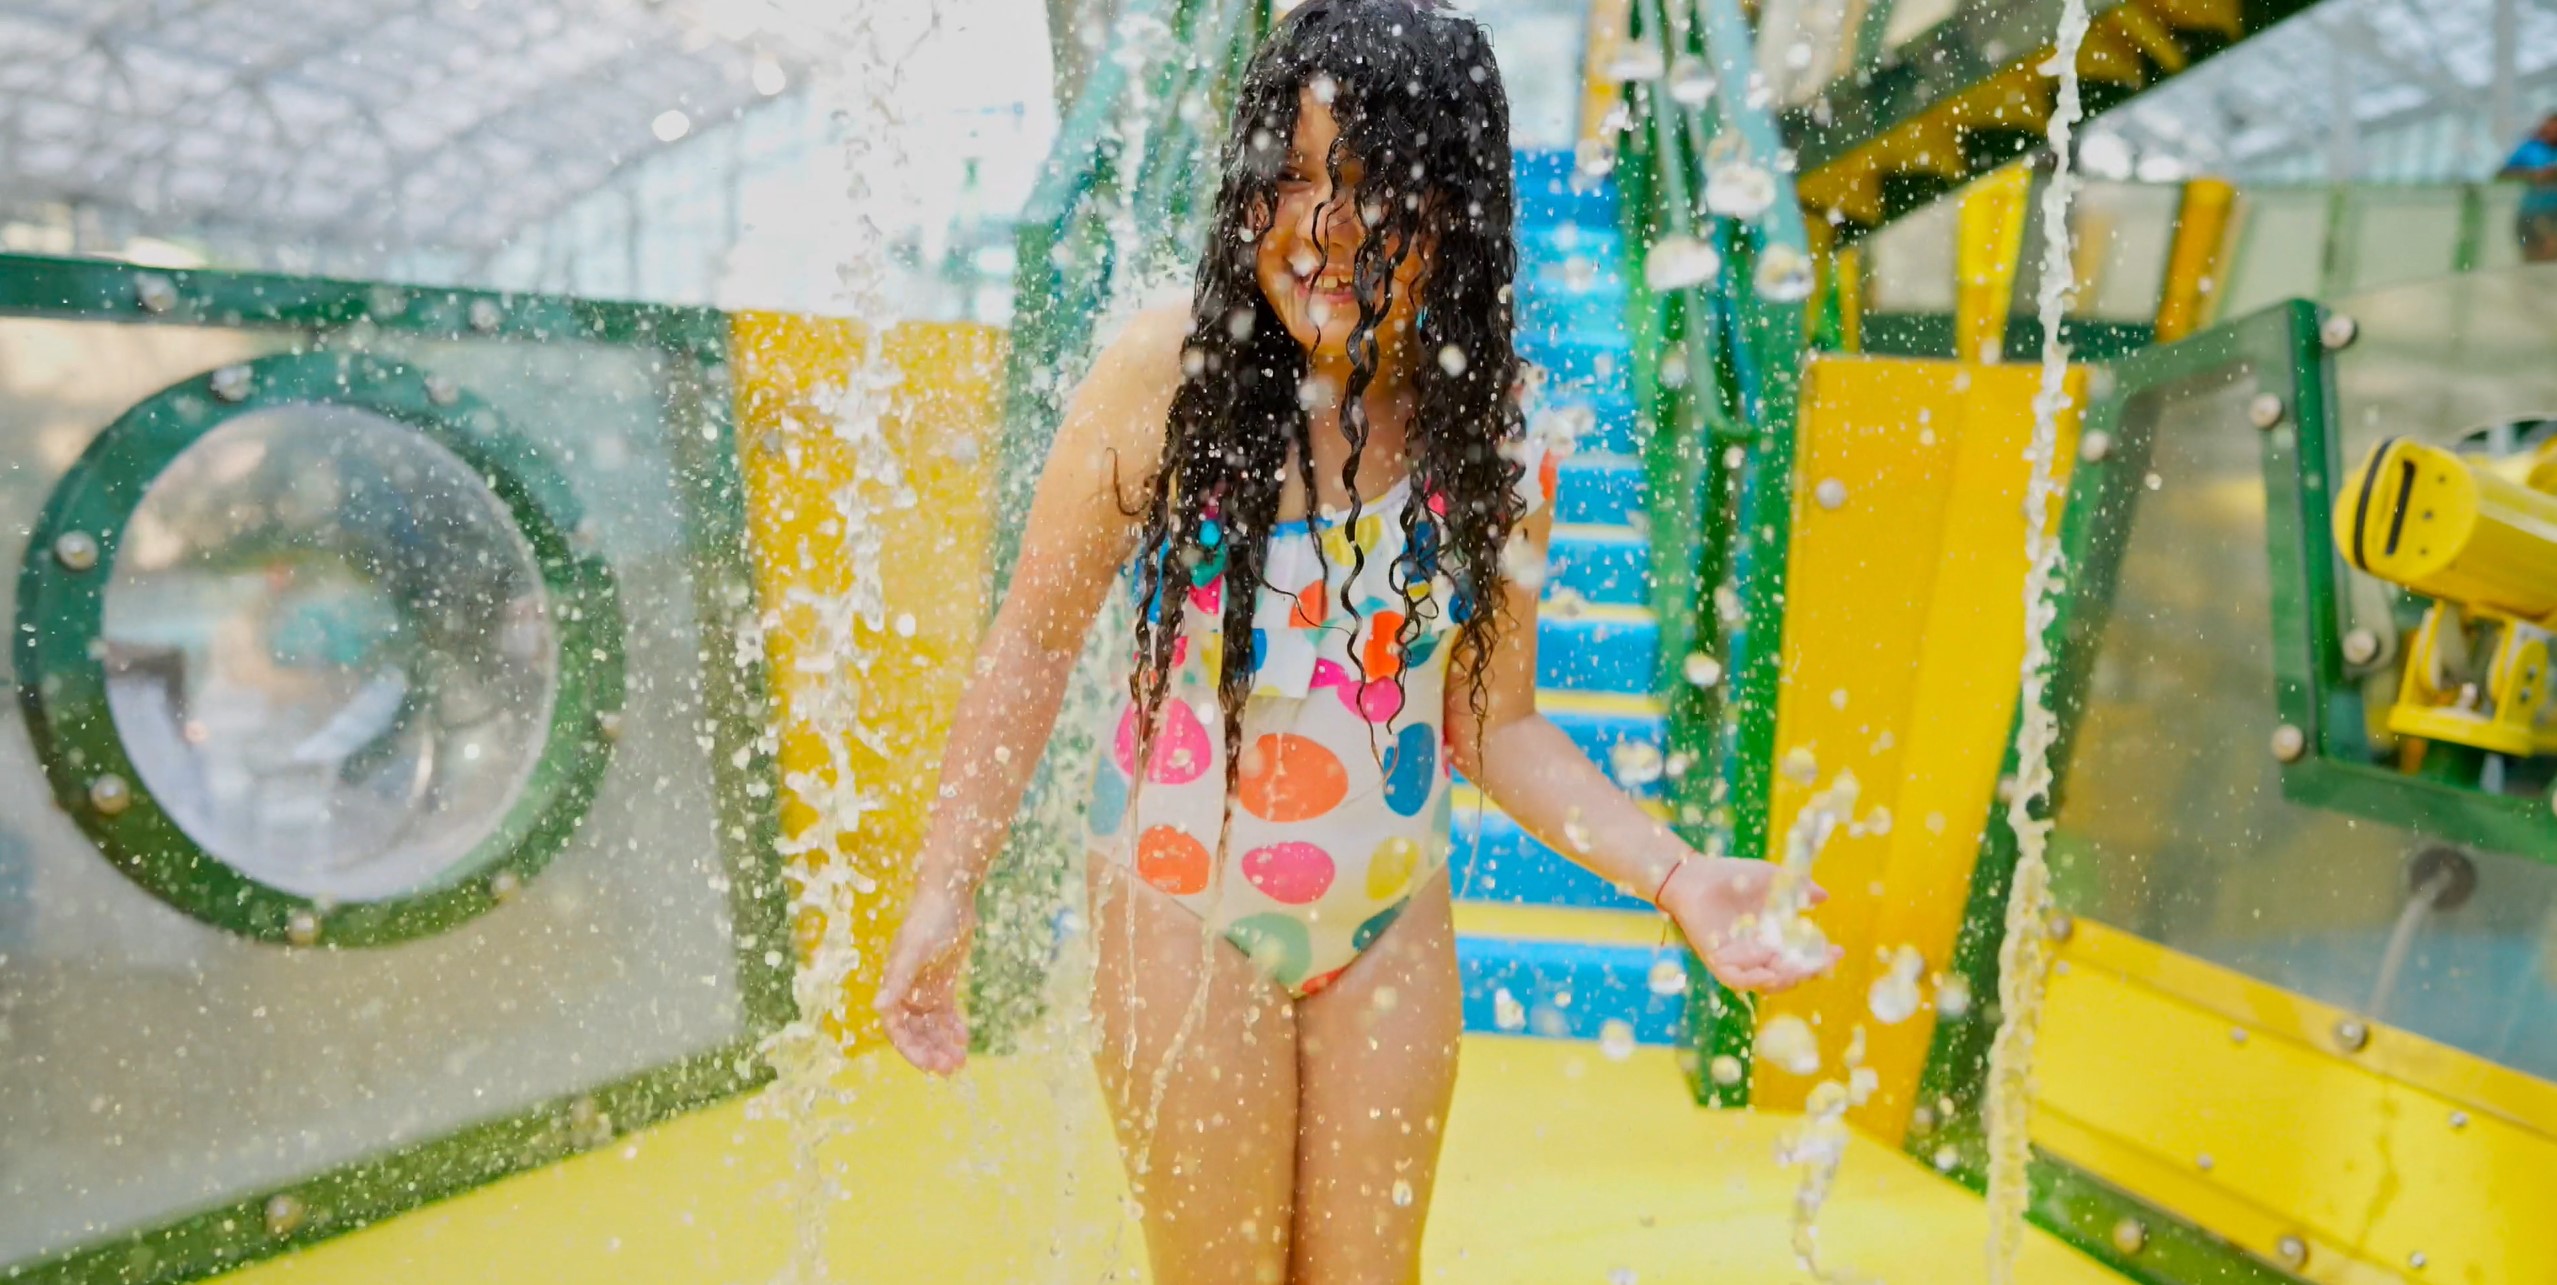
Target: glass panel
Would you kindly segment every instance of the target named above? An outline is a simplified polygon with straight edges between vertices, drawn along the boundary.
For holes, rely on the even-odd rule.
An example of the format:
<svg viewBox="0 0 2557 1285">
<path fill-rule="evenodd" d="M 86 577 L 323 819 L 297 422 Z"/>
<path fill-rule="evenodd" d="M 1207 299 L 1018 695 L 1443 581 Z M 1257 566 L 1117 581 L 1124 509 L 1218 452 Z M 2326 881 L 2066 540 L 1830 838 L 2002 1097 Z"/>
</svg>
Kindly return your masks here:
<svg viewBox="0 0 2557 1285">
<path fill-rule="evenodd" d="M 612 570 L 624 624 L 627 696 L 621 732 L 591 808 L 548 867 L 511 901 L 440 934 L 375 949 L 289 950 L 236 937 L 169 908 L 123 878 L 54 805 L 15 701 L 0 703 L 0 1265 L 155 1224 L 728 1045 L 747 1032 L 725 854 L 732 839 L 714 796 L 714 764 L 743 742 L 736 728 L 705 736 L 703 611 L 699 593 L 674 439 L 702 427 L 674 416 L 681 365 L 658 350 L 556 340 L 540 343 L 429 340 L 379 333 L 342 339 L 446 376 L 488 404 L 562 474 L 588 518 L 577 534 Z M 130 406 L 176 380 L 314 338 L 298 333 L 0 318 L 0 569 L 0 618 L 16 624 L 16 569 L 41 505 L 96 434 Z M 493 623 L 521 583 L 514 538 L 472 506 L 486 501 L 454 478 L 358 501 L 306 528 L 355 546 L 397 526 L 393 504 L 439 522 L 472 564 L 445 584 Z M 497 635 L 444 643 L 453 659 L 492 667 L 522 643 Z M 349 591 L 332 606 L 343 620 L 397 615 L 399 594 Z M 537 695 L 531 675 L 507 675 L 490 696 Z M 359 417 L 331 421 L 376 444 L 387 429 Z M 323 651 L 346 638 L 325 628 L 310 635 Z"/>
<path fill-rule="evenodd" d="M 1957 277 L 1956 236 L 1959 200 L 1950 198 L 1933 202 L 1877 230 L 1864 242 L 1868 273 L 1868 308 L 1876 312 L 1949 314 L 1955 309 Z"/>
<path fill-rule="evenodd" d="M 2464 189 L 2452 187 L 2401 188 L 2358 187 L 2347 189 L 2341 243 L 2337 247 L 2339 289 L 2359 291 L 2380 288 L 2442 275 L 2455 271 L 2464 213 Z"/>
<path fill-rule="evenodd" d="M 2226 288 L 2217 315 L 2236 319 L 2288 298 L 2315 298 L 2322 292 L 2331 195 L 2325 187 L 2246 191 L 2242 202 L 2244 224 L 2227 272 Z"/>
<path fill-rule="evenodd" d="M 2473 852 L 2475 893 L 2437 908 L 2409 893 L 2424 873 L 2414 858 L 2438 842 L 2406 829 L 2292 802 L 2284 797 L 2274 756 L 2274 604 L 2265 539 L 2264 435 L 2248 422 L 2248 403 L 2266 387 L 2243 361 L 2127 393 L 2122 434 L 2154 434 L 2154 452 L 2126 532 L 2120 577 L 2098 641 L 2054 835 L 2058 891 L 2063 907 L 2264 980 L 2545 1078 L 2557 1075 L 2557 868 L 2497 852 Z M 2419 407 L 2437 424 L 2465 424 L 2496 399 L 2480 391 L 2428 397 L 2534 342 L 2544 369 L 2557 336 L 2492 309 L 2491 296 L 2518 302 L 2555 284 L 2467 276 L 2354 303 L 2364 331 L 2338 371 L 2349 424 L 2421 428 L 2392 407 Z M 2463 348 L 2432 327 L 2469 308 L 2500 320 Z M 2523 364 L 2500 381 L 2514 400 L 2538 398 L 2548 376 Z M 2376 428 L 2356 427 L 2345 445 L 2345 463 Z"/>
<path fill-rule="evenodd" d="M 2079 289 L 2072 315 L 2114 321 L 2149 323 L 2156 315 L 2183 190 L 2178 184 L 2091 182 L 2086 184 L 2074 209 L 2076 274 Z M 2019 264 L 2017 310 L 2031 314 L 2039 279 L 2039 228 L 2035 229 Z"/>
<path fill-rule="evenodd" d="M 258 880 L 313 899 L 371 900 L 432 886 L 494 830 L 529 778 L 547 733 L 558 674 L 549 604 L 532 551 L 489 484 L 459 458 L 415 429 L 365 410 L 311 403 L 247 412 L 196 441 L 153 481 L 124 535 L 102 612 L 110 711 L 145 788 L 209 854 Z"/>
</svg>

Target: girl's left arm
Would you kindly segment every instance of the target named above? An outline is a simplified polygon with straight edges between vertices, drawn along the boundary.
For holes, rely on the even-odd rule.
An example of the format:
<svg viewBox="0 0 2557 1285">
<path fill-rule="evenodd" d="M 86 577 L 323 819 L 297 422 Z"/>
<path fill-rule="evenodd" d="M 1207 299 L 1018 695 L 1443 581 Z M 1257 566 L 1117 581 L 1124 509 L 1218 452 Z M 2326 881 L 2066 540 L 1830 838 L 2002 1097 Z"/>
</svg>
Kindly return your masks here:
<svg viewBox="0 0 2557 1285">
<path fill-rule="evenodd" d="M 1692 849 L 1604 774 L 1536 706 L 1538 593 L 1511 582 L 1504 587 L 1508 617 L 1484 672 L 1485 709 L 1478 720 L 1470 702 L 1471 674 L 1483 659 L 1461 651 L 1454 657 L 1446 693 L 1446 722 L 1452 762 L 1513 820 L 1548 846 L 1671 915 L 1717 977 L 1734 989 L 1783 990 L 1822 970 L 1791 961 L 1741 929 L 1766 901 L 1774 867 L 1763 861 L 1707 856 Z M 1531 545 L 1533 562 L 1542 566 L 1551 535 L 1552 505 L 1544 505 L 1520 522 L 1519 536 Z"/>
</svg>

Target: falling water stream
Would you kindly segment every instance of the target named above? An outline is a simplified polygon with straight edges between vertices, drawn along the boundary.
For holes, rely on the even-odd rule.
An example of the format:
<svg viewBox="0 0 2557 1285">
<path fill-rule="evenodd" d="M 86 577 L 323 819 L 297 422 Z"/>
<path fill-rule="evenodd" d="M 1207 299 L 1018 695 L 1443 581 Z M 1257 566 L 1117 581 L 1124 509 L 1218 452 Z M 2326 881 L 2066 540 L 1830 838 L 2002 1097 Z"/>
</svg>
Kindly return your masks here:
<svg viewBox="0 0 2557 1285">
<path fill-rule="evenodd" d="M 2064 0 L 2053 57 L 2041 69 L 2057 79 L 2057 99 L 2045 131 L 2055 168 L 2041 200 L 2044 250 L 2036 298 L 2042 336 L 2041 377 L 2027 457 L 2031 469 L 2025 504 L 2024 656 L 2014 754 L 2016 781 L 2005 812 L 2018 843 L 1999 958 L 2000 1020 L 1987 1067 L 1987 1157 L 1988 1278 L 1992 1285 L 2009 1285 L 2015 1277 L 2028 1201 L 2029 1121 L 2032 1062 L 2049 964 L 2051 895 L 2046 850 L 2050 821 L 2035 810 L 2048 801 L 2053 777 L 2051 752 L 2058 728 L 2049 685 L 2052 660 L 2045 639 L 2057 612 L 2055 596 L 2060 551 L 2052 520 L 2059 418 L 2068 405 L 2066 349 L 2057 336 L 2075 286 L 2068 216 L 2074 191 L 2070 138 L 2082 114 L 2077 59 L 2090 20 L 2084 0 Z"/>
</svg>

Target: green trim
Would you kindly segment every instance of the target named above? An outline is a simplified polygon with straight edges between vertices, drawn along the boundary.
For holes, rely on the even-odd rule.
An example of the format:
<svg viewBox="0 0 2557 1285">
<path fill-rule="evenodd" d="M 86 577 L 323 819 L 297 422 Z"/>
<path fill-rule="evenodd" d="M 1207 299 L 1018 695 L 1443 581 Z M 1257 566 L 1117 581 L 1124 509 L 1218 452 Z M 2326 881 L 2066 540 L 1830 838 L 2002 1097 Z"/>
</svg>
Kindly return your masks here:
<svg viewBox="0 0 2557 1285">
<path fill-rule="evenodd" d="M 654 349 L 668 357 L 670 441 L 699 613 L 699 659 L 736 953 L 743 1031 L 733 1040 L 653 1069 L 252 1196 L 30 1262 L 0 1267 L 0 1279 L 55 1285 L 155 1285 L 196 1279 L 369 1225 L 750 1090 L 772 1078 L 758 1051 L 763 1040 L 795 1016 L 773 760 L 763 741 L 769 703 L 762 666 L 736 660 L 756 610 L 726 367 L 728 318 L 713 310 L 217 272 L 164 273 L 104 262 L 0 255 L 0 314 L 112 323 L 152 322 L 275 329 L 315 336 L 358 325 L 429 338 L 511 340 L 567 339 Z M 303 1216 L 288 1234 L 269 1233 L 265 1211 L 281 1197 L 296 1203 Z"/>
<path fill-rule="evenodd" d="M 1956 358 L 1956 318 L 1950 313 L 1918 312 L 1867 312 L 1862 326 L 1864 354 L 1951 359 Z M 2095 362 L 2117 360 L 2150 345 L 2154 340 L 2153 324 L 2073 317 L 2062 320 L 2060 338 L 2075 360 Z M 2039 317 L 2017 312 L 2009 316 L 2000 348 L 2004 360 L 2011 363 L 2038 362 L 2042 345 L 2042 329 Z"/>
<path fill-rule="evenodd" d="M 359 354 L 315 352 L 273 356 L 181 381 L 138 404 L 97 436 L 55 489 L 32 533 L 20 574 L 16 655 L 25 721 L 58 803 L 125 875 L 160 899 L 201 921 L 271 944 L 292 944 L 295 920 L 318 929 L 300 945 L 377 946 L 443 932 L 501 904 L 500 875 L 530 882 L 576 830 L 612 756 L 601 716 L 618 713 L 624 698 L 624 653 L 617 593 L 608 567 L 571 547 L 583 515 L 563 478 L 479 397 L 457 388 L 439 405 L 424 370 Z M 152 483 L 196 442 L 244 413 L 306 403 L 357 407 L 403 424 L 449 450 L 484 478 L 533 552 L 549 602 L 558 678 L 550 724 L 530 777 L 500 823 L 436 884 L 412 893 L 376 901 L 327 904 L 258 881 L 201 846 L 161 807 L 127 753 L 108 707 L 102 631 L 105 600 L 123 534 Z M 74 532 L 90 536 L 97 551 L 92 565 L 74 571 L 53 555 L 58 540 Z M 91 783 L 111 775 L 127 782 L 129 803 L 110 816 L 90 801 Z M 248 389 L 233 402 L 215 392 L 224 377 L 245 375 Z"/>
</svg>

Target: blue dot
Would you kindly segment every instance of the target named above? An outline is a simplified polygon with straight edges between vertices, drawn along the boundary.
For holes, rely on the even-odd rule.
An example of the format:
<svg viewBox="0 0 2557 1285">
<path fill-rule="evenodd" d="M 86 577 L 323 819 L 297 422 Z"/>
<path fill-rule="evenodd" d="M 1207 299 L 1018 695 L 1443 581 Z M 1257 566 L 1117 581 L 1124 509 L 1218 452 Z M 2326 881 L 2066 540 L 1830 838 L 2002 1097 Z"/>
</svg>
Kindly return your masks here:
<svg viewBox="0 0 2557 1285">
<path fill-rule="evenodd" d="M 1386 752 L 1383 764 L 1385 773 L 1384 796 L 1389 807 L 1398 815 L 1415 816 L 1428 803 L 1437 775 L 1437 730 L 1428 724 L 1416 723 L 1404 728 Z"/>
<path fill-rule="evenodd" d="M 1257 626 L 1252 629 L 1251 640 L 1251 655 L 1250 662 L 1254 673 L 1258 672 L 1267 653 L 1266 630 Z"/>
<path fill-rule="evenodd" d="M 1376 941 L 1399 917 L 1409 903 L 1408 898 L 1390 906 L 1363 922 L 1354 932 L 1352 943 L 1354 950 L 1364 951 Z"/>
<path fill-rule="evenodd" d="M 1424 628 L 1406 650 L 1405 663 L 1407 669 L 1417 668 L 1426 663 L 1438 644 L 1440 635 L 1437 631 Z"/>
<path fill-rule="evenodd" d="M 1096 763 L 1090 793 L 1087 822 L 1092 833 L 1103 836 L 1115 834 L 1123 821 L 1129 800 L 1129 781 L 1104 757 Z"/>
</svg>

